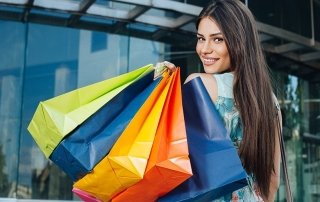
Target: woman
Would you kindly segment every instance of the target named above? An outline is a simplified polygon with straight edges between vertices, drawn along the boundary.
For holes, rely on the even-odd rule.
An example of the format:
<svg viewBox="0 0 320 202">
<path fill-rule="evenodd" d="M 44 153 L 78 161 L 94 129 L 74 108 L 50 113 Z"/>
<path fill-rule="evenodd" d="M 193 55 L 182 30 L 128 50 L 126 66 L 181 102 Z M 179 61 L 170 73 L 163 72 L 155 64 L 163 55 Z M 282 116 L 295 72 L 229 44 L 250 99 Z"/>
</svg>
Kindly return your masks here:
<svg viewBox="0 0 320 202">
<path fill-rule="evenodd" d="M 249 9 L 238 0 L 215 0 L 202 10 L 198 18 L 197 25 L 197 43 L 196 50 L 203 64 L 205 73 L 199 73 L 191 74 L 185 81 L 187 82 L 196 77 L 200 77 L 220 113 L 223 117 L 231 138 L 238 150 L 243 165 L 250 177 L 248 186 L 215 201 L 273 201 L 275 197 L 279 184 L 280 162 L 280 152 L 275 105 L 277 102 L 273 94 L 268 72 L 268 68 L 262 51 L 254 18 Z M 167 62 L 167 66 L 172 69 L 173 65 Z"/>
</svg>

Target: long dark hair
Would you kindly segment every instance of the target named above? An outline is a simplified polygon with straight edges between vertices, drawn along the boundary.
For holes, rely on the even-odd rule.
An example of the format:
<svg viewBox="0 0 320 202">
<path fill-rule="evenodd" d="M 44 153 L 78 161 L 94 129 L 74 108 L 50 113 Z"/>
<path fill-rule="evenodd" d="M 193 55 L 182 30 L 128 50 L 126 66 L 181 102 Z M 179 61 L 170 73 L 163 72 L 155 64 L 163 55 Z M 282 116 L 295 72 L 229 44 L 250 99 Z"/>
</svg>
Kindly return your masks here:
<svg viewBox="0 0 320 202">
<path fill-rule="evenodd" d="M 252 14 L 244 4 L 238 0 L 215 0 L 202 10 L 198 18 L 197 25 L 197 29 L 202 18 L 208 17 L 215 21 L 223 34 L 230 56 L 231 70 L 234 71 L 234 77 L 233 92 L 236 106 L 239 111 L 243 128 L 243 139 L 239 150 L 239 154 L 244 167 L 248 173 L 253 173 L 261 193 L 268 198 L 272 172 L 274 172 L 274 160 L 276 129 L 274 106 L 272 95 L 272 88 L 269 76 L 269 70 L 263 54 L 259 39 L 255 20 Z"/>
</svg>

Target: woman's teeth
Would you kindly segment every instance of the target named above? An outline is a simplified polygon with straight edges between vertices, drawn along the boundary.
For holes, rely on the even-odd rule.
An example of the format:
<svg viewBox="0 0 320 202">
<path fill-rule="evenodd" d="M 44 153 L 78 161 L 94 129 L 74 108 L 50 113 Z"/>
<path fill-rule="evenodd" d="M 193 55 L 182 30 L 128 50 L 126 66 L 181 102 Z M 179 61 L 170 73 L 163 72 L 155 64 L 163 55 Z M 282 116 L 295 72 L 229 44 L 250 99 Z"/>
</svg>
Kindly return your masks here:
<svg viewBox="0 0 320 202">
<path fill-rule="evenodd" d="M 219 59 L 209 58 L 211 59 L 204 58 L 203 60 L 204 64 L 209 65 L 214 63 Z"/>
</svg>

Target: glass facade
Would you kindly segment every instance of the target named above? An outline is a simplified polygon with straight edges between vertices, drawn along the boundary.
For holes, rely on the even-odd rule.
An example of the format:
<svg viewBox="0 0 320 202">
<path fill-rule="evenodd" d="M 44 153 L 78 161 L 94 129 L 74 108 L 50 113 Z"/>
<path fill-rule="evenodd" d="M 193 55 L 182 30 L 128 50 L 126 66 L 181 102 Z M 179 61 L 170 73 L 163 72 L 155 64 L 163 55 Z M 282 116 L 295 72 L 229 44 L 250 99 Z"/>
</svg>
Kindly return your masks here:
<svg viewBox="0 0 320 202">
<path fill-rule="evenodd" d="M 186 78 L 190 73 L 202 71 L 202 66 L 194 51 L 194 41 L 189 41 L 182 47 L 137 36 L 140 30 L 153 33 L 158 27 L 144 24 L 130 23 L 124 25 L 131 28 L 132 32 L 118 34 L 57 26 L 0 20 L 0 35 L 2 40 L 0 44 L 0 170 L 0 200 L 9 198 L 18 199 L 73 200 L 79 200 L 71 192 L 72 182 L 64 173 L 43 155 L 27 130 L 28 125 L 39 102 L 80 87 L 124 73 L 147 64 L 165 60 L 170 61 L 182 67 L 182 79 Z M 267 59 L 272 70 L 274 90 L 279 100 L 283 116 L 283 127 L 288 164 L 289 174 L 294 201 L 320 201 L 320 83 L 298 77 L 290 73 L 286 69 L 297 69 L 294 64 L 279 68 L 280 60 L 267 53 Z M 309 13 L 310 4 L 304 4 L 297 0 L 293 1 L 268 1 L 262 2 L 249 1 L 248 5 L 259 21 L 282 28 L 307 37 L 312 36 Z M 282 181 L 277 197 L 277 201 L 285 201 L 285 187 Z M 319 16 L 318 7 L 314 7 L 315 12 L 315 31 L 319 32 Z M 202 6 L 208 1 L 190 0 L 186 3 Z M 165 14 L 156 10 L 149 10 L 147 14 L 164 16 Z M 96 18 L 107 24 L 116 22 L 100 18 Z M 110 1 L 96 1 L 96 4 L 108 4 Z M 83 15 L 82 20 L 89 22 L 89 18 Z M 166 13 L 169 17 L 176 18 L 172 13 Z M 288 14 L 295 10 L 295 17 Z M 314 39 L 318 40 L 320 35 L 316 35 Z"/>
<path fill-rule="evenodd" d="M 320 83 L 313 83 L 285 73 L 276 72 L 274 75 L 277 85 L 277 96 L 280 102 L 283 119 L 283 130 L 285 142 L 289 175 L 292 191 L 295 201 L 320 201 L 320 127 Z M 284 199 L 285 189 L 284 185 L 282 182 L 278 197 Z"/>
<path fill-rule="evenodd" d="M 150 63 L 154 63 L 164 60 L 163 55 L 165 48 L 171 45 L 127 36 L 110 34 L 106 33 L 36 24 L 28 24 L 6 21 L 0 21 L 1 36 L 6 39 L 0 46 L 1 51 L 0 78 L 0 132 L 1 136 L 0 143 L 0 197 L 24 199 L 49 199 L 70 200 L 75 199 L 71 192 L 72 181 L 51 162 L 47 160 L 33 140 L 27 129 L 28 125 L 39 102 L 53 97 L 77 88 L 121 74 Z"/>
<path fill-rule="evenodd" d="M 311 38 L 312 34 L 312 27 L 310 10 L 311 5 L 310 1 L 290 0 L 285 0 L 279 1 L 275 0 L 265 1 L 260 1 L 248 0 L 248 6 L 251 10 L 255 16 L 258 21 L 281 28 L 285 30 L 291 31 L 306 37 Z M 294 13 L 294 15 L 291 14 Z"/>
<path fill-rule="evenodd" d="M 23 80 L 25 61 L 25 56 L 26 42 L 25 38 L 26 34 L 26 30 L 25 25 L 19 23 L 5 22 L 1 22 L 1 36 L 6 39 L 1 44 L 1 52 L 0 56 L 1 60 L 0 69 L 0 127 L 1 127 L 0 164 L 1 169 L 0 173 L 1 185 L 0 187 L 1 191 L 0 195 L 3 197 L 14 197 L 15 192 L 19 175 L 18 171 L 20 158 L 19 154 L 20 146 L 20 137 L 22 125 L 22 106 Z"/>
</svg>

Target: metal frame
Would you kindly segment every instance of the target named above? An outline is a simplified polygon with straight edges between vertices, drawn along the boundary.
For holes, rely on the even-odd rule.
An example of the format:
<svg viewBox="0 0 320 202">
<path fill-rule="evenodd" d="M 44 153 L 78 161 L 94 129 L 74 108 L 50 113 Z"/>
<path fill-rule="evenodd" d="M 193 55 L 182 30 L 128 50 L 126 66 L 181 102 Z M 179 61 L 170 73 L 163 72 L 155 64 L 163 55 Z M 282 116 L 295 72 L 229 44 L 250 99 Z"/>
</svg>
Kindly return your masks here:
<svg viewBox="0 0 320 202">
<path fill-rule="evenodd" d="M 128 34 L 152 40 L 160 41 L 173 44 L 182 48 L 190 47 L 194 42 L 195 29 L 191 29 L 190 23 L 194 23 L 202 8 L 198 6 L 171 0 L 109 0 L 110 4 L 120 4 L 129 5 L 133 8 L 128 10 L 110 7 L 106 5 L 96 4 L 96 0 L 84 0 L 80 1 L 70 0 L 0 0 L 0 6 L 8 8 L 22 8 L 22 12 L 8 10 L 0 11 L 0 19 L 39 23 L 101 31 L 122 34 Z M 289 59 L 313 70 L 313 72 L 320 74 L 320 42 L 314 40 L 314 25 L 312 25 L 312 37 L 308 38 L 286 30 L 257 21 L 261 42 L 265 51 L 272 54 L 280 55 L 281 57 Z M 153 26 L 158 29 L 153 32 L 132 29 L 127 25 L 131 23 L 139 23 Z M 151 9 L 162 10 L 166 15 L 160 16 L 152 15 L 147 12 Z M 100 19 L 98 22 L 90 22 L 83 19 L 82 16 L 90 17 Z M 66 18 L 59 16 L 49 15 L 53 13 L 70 14 Z M 46 11 L 48 15 L 43 14 L 33 13 L 32 10 L 41 10 Z M 165 13 L 177 13 L 179 17 L 173 18 Z M 273 43 L 274 39 L 279 39 L 282 41 L 281 45 Z M 113 24 L 104 23 L 104 20 L 114 20 Z M 310 16 L 314 23 L 314 14 L 312 10 Z M 314 0 L 310 0 L 311 8 L 313 8 Z"/>
</svg>

